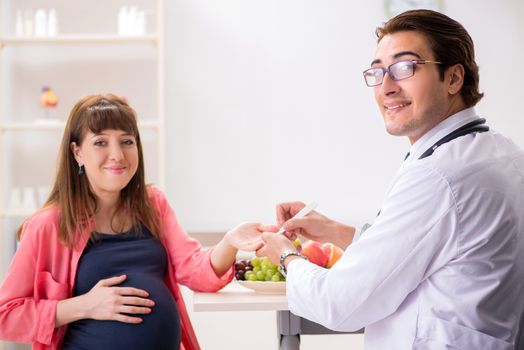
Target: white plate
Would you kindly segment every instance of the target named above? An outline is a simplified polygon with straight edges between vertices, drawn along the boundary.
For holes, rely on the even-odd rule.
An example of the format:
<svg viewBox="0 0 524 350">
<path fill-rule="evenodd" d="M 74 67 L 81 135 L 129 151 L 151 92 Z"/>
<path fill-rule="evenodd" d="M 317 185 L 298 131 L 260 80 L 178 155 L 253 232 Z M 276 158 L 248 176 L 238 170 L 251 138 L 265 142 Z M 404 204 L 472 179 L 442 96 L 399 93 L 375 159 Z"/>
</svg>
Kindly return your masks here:
<svg viewBox="0 0 524 350">
<path fill-rule="evenodd" d="M 239 284 L 249 289 L 251 289 L 259 293 L 270 294 L 286 294 L 286 282 L 257 281 L 244 281 L 236 280 Z"/>
</svg>

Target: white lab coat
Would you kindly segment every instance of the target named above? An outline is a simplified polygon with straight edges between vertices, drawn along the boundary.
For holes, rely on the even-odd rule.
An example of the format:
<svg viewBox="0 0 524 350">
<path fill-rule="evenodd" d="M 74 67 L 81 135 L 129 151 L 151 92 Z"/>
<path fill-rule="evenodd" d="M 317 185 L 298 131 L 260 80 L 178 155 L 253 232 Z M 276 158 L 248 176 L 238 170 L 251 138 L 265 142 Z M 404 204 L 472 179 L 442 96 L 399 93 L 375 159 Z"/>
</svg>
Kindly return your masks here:
<svg viewBox="0 0 524 350">
<path fill-rule="evenodd" d="M 419 156 L 441 138 L 461 126 L 477 118 L 473 109 L 466 109 L 445 120 L 412 145 L 409 158 L 403 162 L 383 202 L 380 214 L 369 228 L 348 247 L 340 261 L 328 271 L 301 259 L 295 259 L 288 265 L 287 294 L 290 311 L 334 330 L 353 331 L 365 327 L 365 346 L 366 350 L 403 349 L 513 349 L 519 320 L 524 306 L 524 153 L 509 140 L 493 131 L 463 136 L 441 146 L 429 157 L 419 160 Z"/>
</svg>

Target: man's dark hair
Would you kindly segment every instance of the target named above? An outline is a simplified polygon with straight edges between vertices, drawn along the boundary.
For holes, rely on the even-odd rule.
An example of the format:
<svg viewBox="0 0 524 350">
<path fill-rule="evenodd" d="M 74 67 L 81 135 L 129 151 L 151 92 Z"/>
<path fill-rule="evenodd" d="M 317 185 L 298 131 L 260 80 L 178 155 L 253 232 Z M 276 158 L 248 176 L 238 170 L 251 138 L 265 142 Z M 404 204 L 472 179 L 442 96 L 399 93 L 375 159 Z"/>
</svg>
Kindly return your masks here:
<svg viewBox="0 0 524 350">
<path fill-rule="evenodd" d="M 464 68 L 465 72 L 464 77 L 464 84 L 460 92 L 464 102 L 467 107 L 472 107 L 482 98 L 484 94 L 479 92 L 479 68 L 475 61 L 474 46 L 472 39 L 466 30 L 461 24 L 447 16 L 438 12 L 429 10 L 414 10 L 404 12 L 394 17 L 376 29 L 376 34 L 379 42 L 386 35 L 404 31 L 414 31 L 422 34 L 427 39 L 434 54 L 436 60 L 445 64 L 439 65 L 440 79 L 443 80 L 445 70 L 449 67 L 460 63 Z"/>
</svg>

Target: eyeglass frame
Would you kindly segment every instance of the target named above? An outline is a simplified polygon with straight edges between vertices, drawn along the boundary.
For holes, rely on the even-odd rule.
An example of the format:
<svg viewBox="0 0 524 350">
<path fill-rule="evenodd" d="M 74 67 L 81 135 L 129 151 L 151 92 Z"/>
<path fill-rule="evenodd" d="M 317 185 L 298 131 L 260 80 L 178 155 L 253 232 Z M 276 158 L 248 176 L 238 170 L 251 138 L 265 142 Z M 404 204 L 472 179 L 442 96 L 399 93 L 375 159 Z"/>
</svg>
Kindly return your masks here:
<svg viewBox="0 0 524 350">
<path fill-rule="evenodd" d="M 424 64 L 429 63 L 442 65 L 446 63 L 435 61 L 419 59 L 410 59 L 408 60 L 401 60 L 391 64 L 387 68 L 379 67 L 372 67 L 367 69 L 363 71 L 363 74 L 365 82 L 368 87 L 373 87 L 378 86 L 382 84 L 386 73 L 389 73 L 391 79 L 395 81 L 400 81 L 408 78 L 414 76 L 415 72 L 415 66 L 418 64 Z M 396 79 L 394 75 L 391 74 L 391 67 L 396 65 L 400 63 L 404 63 L 409 61 L 412 65 L 412 74 L 408 76 L 400 78 L 401 79 Z M 381 82 L 373 85 L 368 84 L 366 77 L 366 72 L 373 71 L 377 70 L 382 70 L 382 77 Z"/>
</svg>

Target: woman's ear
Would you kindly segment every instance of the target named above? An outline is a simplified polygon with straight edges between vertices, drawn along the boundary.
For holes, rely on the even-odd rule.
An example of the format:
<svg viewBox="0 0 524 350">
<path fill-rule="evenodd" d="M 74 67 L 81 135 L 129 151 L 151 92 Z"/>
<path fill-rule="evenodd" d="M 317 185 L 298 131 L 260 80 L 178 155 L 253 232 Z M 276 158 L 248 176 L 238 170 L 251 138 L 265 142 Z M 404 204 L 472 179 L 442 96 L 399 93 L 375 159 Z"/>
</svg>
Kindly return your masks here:
<svg viewBox="0 0 524 350">
<path fill-rule="evenodd" d="M 464 83 L 464 75 L 465 71 L 463 66 L 461 64 L 457 64 L 452 66 L 447 69 L 447 76 L 446 78 L 448 82 L 448 90 L 449 94 L 454 95 L 460 92 Z"/>
<path fill-rule="evenodd" d="M 80 148 L 76 143 L 77 142 L 72 142 L 71 141 L 70 148 L 77 163 L 81 164 L 83 163 L 82 160 Z"/>
</svg>

